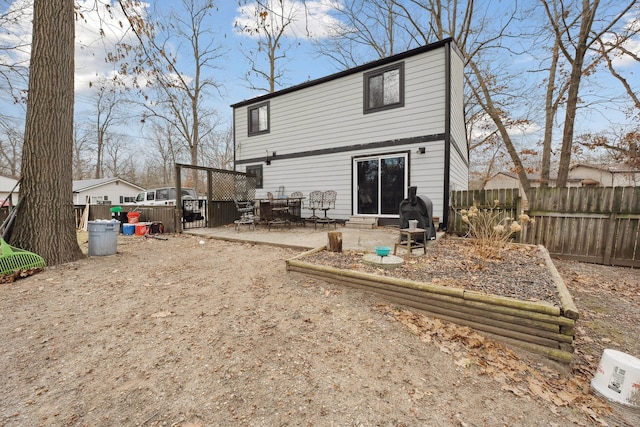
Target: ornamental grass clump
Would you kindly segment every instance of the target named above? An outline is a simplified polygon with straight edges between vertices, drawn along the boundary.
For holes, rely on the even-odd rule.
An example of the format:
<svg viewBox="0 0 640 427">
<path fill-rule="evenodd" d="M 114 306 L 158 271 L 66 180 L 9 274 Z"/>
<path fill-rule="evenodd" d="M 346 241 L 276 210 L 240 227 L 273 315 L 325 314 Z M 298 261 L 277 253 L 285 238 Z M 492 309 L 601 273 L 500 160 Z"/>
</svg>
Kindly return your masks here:
<svg viewBox="0 0 640 427">
<path fill-rule="evenodd" d="M 474 248 L 477 254 L 484 260 L 496 259 L 500 259 L 502 251 L 515 233 L 520 232 L 527 224 L 535 222 L 525 214 L 520 214 L 517 220 L 506 215 L 506 211 L 499 206 L 499 201 L 495 200 L 493 206 L 480 209 L 475 205 L 467 210 L 461 210 L 460 213 L 462 220 L 469 228 L 467 236 L 473 239 Z"/>
</svg>

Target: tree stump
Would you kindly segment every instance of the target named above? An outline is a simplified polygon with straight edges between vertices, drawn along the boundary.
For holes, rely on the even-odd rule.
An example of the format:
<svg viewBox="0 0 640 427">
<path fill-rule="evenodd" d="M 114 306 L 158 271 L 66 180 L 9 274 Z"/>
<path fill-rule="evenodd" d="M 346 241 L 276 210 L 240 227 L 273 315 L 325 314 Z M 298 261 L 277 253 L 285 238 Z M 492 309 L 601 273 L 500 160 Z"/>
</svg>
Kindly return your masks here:
<svg viewBox="0 0 640 427">
<path fill-rule="evenodd" d="M 342 252 L 342 234 L 341 232 L 333 231 L 329 231 L 328 234 L 328 245 L 327 247 L 328 251 L 333 252 Z"/>
</svg>

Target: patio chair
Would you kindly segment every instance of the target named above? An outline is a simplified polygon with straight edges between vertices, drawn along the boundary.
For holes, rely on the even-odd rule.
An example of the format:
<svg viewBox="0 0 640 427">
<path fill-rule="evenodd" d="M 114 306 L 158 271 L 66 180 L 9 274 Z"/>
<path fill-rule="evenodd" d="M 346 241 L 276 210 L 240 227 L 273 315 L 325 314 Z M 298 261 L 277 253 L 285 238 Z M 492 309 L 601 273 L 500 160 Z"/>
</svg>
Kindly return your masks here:
<svg viewBox="0 0 640 427">
<path fill-rule="evenodd" d="M 289 214 L 290 212 L 291 220 L 304 226 L 306 222 L 302 219 L 301 212 L 303 205 L 304 193 L 297 191 L 290 194 L 288 198 Z"/>
<path fill-rule="evenodd" d="M 333 190 L 328 190 L 322 193 L 322 200 L 320 209 L 324 211 L 324 217 L 319 218 L 314 221 L 314 223 L 328 224 L 333 223 L 335 228 L 336 226 L 337 228 L 335 219 L 328 217 L 327 212 L 331 209 L 335 209 L 335 204 L 337 196 L 337 192 Z"/>
<path fill-rule="evenodd" d="M 269 231 L 272 225 L 290 225 L 288 215 L 289 207 L 287 203 L 286 199 L 281 199 L 275 198 L 271 192 L 267 192 L 267 197 L 269 200 L 271 214 L 269 216 L 268 221 Z"/>
<path fill-rule="evenodd" d="M 234 196 L 233 199 L 234 203 L 236 207 L 236 208 L 241 215 L 241 220 L 246 219 L 250 217 L 253 217 L 254 207 L 254 206 L 253 202 L 249 201 L 244 201 L 242 202 L 238 201 Z"/>
<path fill-rule="evenodd" d="M 303 198 L 304 196 L 302 192 L 298 191 L 292 193 L 291 194 L 289 197 L 294 198 Z"/>
<path fill-rule="evenodd" d="M 327 211 L 331 209 L 335 209 L 335 204 L 337 197 L 337 192 L 333 190 L 328 190 L 323 193 L 321 210 L 325 211 L 324 212 L 324 218 L 327 218 Z"/>
<path fill-rule="evenodd" d="M 312 215 L 306 220 L 315 222 L 319 218 L 316 214 L 316 210 L 321 209 L 322 205 L 322 199 L 323 191 L 312 191 L 309 195 L 308 209 L 312 210 Z"/>
<path fill-rule="evenodd" d="M 256 217 L 255 219 L 254 212 L 255 206 L 253 202 L 249 201 L 239 201 L 233 196 L 234 205 L 235 203 L 236 208 L 241 215 L 239 219 L 234 221 L 236 231 L 239 231 L 240 225 L 249 225 L 250 230 L 252 226 L 255 230 Z"/>
</svg>

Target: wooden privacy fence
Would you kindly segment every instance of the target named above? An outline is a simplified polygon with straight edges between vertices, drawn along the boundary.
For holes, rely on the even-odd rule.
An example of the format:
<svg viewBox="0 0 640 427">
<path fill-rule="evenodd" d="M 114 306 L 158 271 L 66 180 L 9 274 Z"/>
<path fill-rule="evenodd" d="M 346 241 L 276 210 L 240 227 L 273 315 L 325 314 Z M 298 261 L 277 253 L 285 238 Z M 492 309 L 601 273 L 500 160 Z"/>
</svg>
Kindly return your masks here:
<svg viewBox="0 0 640 427">
<path fill-rule="evenodd" d="M 122 205 L 122 210 L 121 214 L 126 218 L 126 212 L 133 211 L 140 212 L 139 222 L 148 222 L 159 221 L 163 223 L 165 233 L 172 233 L 176 232 L 174 217 L 175 206 L 166 206 L 140 207 L 131 205 Z M 109 209 L 113 206 L 107 205 L 89 205 L 89 212 L 88 219 L 91 221 L 101 219 L 107 220 L 112 218 L 112 214 Z M 76 226 L 79 225 L 85 206 L 75 206 Z"/>
<path fill-rule="evenodd" d="M 581 261 L 609 265 L 640 267 L 640 187 L 590 187 L 570 188 L 534 188 L 528 198 L 529 209 L 526 213 L 536 221 L 516 236 L 517 242 L 544 245 L 552 256 Z M 460 210 L 467 209 L 475 203 L 479 208 L 491 206 L 494 200 L 498 200 L 506 215 L 516 219 L 521 211 L 521 199 L 517 189 L 452 191 L 448 230 L 453 233 L 463 235 L 467 232 L 466 226 L 461 220 Z"/>
<path fill-rule="evenodd" d="M 579 261 L 610 265 L 640 267 L 640 187 L 593 187 L 589 188 L 539 188 L 534 190 L 529 198 L 529 216 L 535 219 L 535 224 L 527 228 L 522 235 L 522 242 L 544 245 L 551 255 Z"/>
<path fill-rule="evenodd" d="M 499 206 L 503 212 L 504 216 L 515 218 L 522 212 L 522 201 L 518 189 L 494 189 L 492 190 L 479 190 L 457 191 L 451 193 L 450 202 L 451 203 L 447 229 L 449 232 L 460 235 L 465 235 L 468 231 L 466 224 L 462 222 L 461 210 L 468 209 L 472 206 L 476 206 L 480 209 Z"/>
</svg>

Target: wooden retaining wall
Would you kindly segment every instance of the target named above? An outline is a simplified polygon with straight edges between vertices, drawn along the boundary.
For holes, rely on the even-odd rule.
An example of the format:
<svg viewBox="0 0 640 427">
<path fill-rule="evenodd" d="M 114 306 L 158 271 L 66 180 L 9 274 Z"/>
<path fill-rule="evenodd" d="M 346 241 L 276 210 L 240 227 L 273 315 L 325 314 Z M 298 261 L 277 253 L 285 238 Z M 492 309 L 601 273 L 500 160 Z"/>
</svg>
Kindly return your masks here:
<svg viewBox="0 0 640 427">
<path fill-rule="evenodd" d="M 424 283 L 313 264 L 303 261 L 306 255 L 324 249 L 323 247 L 299 255 L 287 261 L 287 270 L 302 273 L 340 284 L 377 293 L 392 302 L 417 309 L 435 317 L 494 335 L 506 342 L 546 356 L 552 359 L 567 363 L 571 361 L 573 350 L 573 339 L 575 322 L 578 318 L 578 312 L 564 284 L 545 249 L 541 247 L 559 292 L 563 308 L 546 303 L 523 301 L 495 295 L 489 295 L 457 288 L 439 286 L 429 283 Z"/>
</svg>

